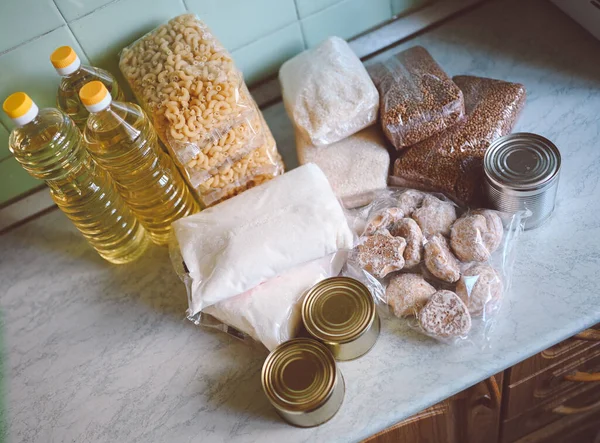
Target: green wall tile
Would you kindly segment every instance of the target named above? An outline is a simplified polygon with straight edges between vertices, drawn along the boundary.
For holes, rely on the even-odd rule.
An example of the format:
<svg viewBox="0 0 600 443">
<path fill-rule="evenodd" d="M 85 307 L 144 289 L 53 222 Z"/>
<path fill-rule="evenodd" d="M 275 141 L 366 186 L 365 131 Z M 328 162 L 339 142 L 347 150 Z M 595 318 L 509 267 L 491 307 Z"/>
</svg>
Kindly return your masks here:
<svg viewBox="0 0 600 443">
<path fill-rule="evenodd" d="M 71 45 L 78 53 L 83 62 L 87 64 L 87 59 L 68 28 L 64 26 L 1 55 L 0 56 L 0 103 L 13 92 L 22 91 L 27 92 L 40 108 L 47 107 L 56 107 L 56 93 L 59 81 L 59 77 L 49 60 L 50 54 L 58 47 L 64 45 Z M 0 121 L 10 130 L 13 126 L 12 122 L 5 113 L 0 111 Z"/>
<path fill-rule="evenodd" d="M 286 27 L 233 52 L 232 55 L 237 65 L 244 73 L 246 81 L 250 84 L 268 75 L 276 73 L 283 62 L 304 50 L 304 44 L 300 27 L 298 23 L 295 23 Z"/>
<path fill-rule="evenodd" d="M 299 17 L 301 18 L 305 18 L 334 4 L 344 0 L 295 0 Z"/>
<path fill-rule="evenodd" d="M 366 31 L 391 18 L 391 6 L 389 0 L 345 0 L 328 8 L 301 20 L 301 23 L 305 41 L 309 48 L 318 44 L 326 38 L 334 35 L 347 39 Z"/>
<path fill-rule="evenodd" d="M 59 27 L 65 23 L 60 14 L 57 8 L 51 0 L 0 0 L 0 52 L 4 51 L 15 46 Z"/>
<path fill-rule="evenodd" d="M 10 157 L 0 162 L 0 204 L 1 204 L 26 192 L 44 183 L 35 179 L 28 174 L 14 158 Z"/>
<path fill-rule="evenodd" d="M 228 50 L 233 51 L 253 42 L 258 38 L 268 35 L 296 21 L 297 17 L 294 0 L 186 0 L 185 2 L 189 10 L 198 15 L 200 19 L 207 23 L 216 36 Z"/>
<path fill-rule="evenodd" d="M 118 55 L 120 50 L 156 27 L 174 17 L 186 12 L 183 2 L 179 0 L 118 0 L 88 15 L 70 23 L 71 29 L 93 65 L 109 70 L 118 80 L 131 97 L 128 87 L 118 68 Z"/>
<path fill-rule="evenodd" d="M 0 125 L 0 161 L 12 155 L 9 150 L 8 147 L 8 141 L 9 133 L 8 129 L 1 124 Z"/>
<path fill-rule="evenodd" d="M 420 7 L 426 4 L 431 2 L 433 0 L 391 0 L 392 14 L 395 15 L 403 14 L 409 11 Z"/>
<path fill-rule="evenodd" d="M 54 0 L 56 5 L 66 20 L 70 22 L 87 14 L 109 3 L 114 0 Z"/>
</svg>

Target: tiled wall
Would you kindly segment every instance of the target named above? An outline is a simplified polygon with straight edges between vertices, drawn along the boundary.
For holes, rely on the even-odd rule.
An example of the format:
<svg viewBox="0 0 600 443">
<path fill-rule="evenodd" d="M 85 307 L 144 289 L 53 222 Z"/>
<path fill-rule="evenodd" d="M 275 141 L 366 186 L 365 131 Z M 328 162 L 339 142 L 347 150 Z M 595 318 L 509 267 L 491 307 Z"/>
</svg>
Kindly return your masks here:
<svg viewBox="0 0 600 443">
<path fill-rule="evenodd" d="M 420 6 L 429 0 L 0 0 L 0 102 L 13 91 L 22 90 L 30 94 L 40 107 L 53 106 L 58 78 L 49 61 L 49 55 L 57 46 L 70 45 L 75 48 L 83 62 L 103 67 L 119 76 L 117 64 L 119 50 L 156 26 L 179 14 L 189 11 L 195 13 L 210 26 L 216 35 L 230 51 L 250 84 L 276 72 L 282 62 L 304 49 L 315 45 L 329 35 L 337 35 L 348 39 L 413 8 Z M 0 204 L 40 184 L 25 173 L 11 156 L 7 148 L 7 137 L 12 125 L 4 113 L 0 111 Z"/>
</svg>

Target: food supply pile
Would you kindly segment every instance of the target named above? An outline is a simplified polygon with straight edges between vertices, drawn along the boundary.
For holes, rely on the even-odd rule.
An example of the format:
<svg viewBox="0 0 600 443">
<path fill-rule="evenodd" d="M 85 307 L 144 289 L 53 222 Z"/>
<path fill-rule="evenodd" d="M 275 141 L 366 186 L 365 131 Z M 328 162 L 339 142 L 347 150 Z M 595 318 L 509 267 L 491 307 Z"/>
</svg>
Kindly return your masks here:
<svg viewBox="0 0 600 443">
<path fill-rule="evenodd" d="M 423 46 L 411 48 L 373 65 L 367 71 L 346 42 L 334 36 L 283 64 L 279 74 L 284 104 L 295 131 L 299 168 L 202 212 L 174 222 L 173 264 L 187 286 L 189 302 L 188 316 L 193 322 L 227 331 L 239 338 L 260 340 L 271 352 L 263 367 L 262 381 L 266 396 L 284 419 L 297 426 L 314 426 L 330 419 L 343 401 L 344 380 L 335 362 L 362 357 L 376 342 L 381 329 L 380 314 L 404 323 L 445 345 L 467 344 L 483 348 L 488 346 L 497 315 L 510 288 L 515 249 L 527 212 L 521 211 L 502 212 L 486 207 L 483 194 L 484 158 L 489 146 L 511 131 L 525 102 L 525 89 L 521 84 L 465 75 L 449 77 Z M 292 362 L 316 380 L 328 380 L 327 390 L 313 390 L 310 384 L 298 392 L 282 374 Z"/>
<path fill-rule="evenodd" d="M 462 205 L 480 205 L 484 203 L 483 186 L 483 158 L 488 147 L 495 139 L 510 133 L 524 104 L 526 94 L 523 85 L 499 80 L 463 75 L 450 78 L 424 47 L 418 46 L 399 52 L 387 59 L 369 66 L 370 81 L 366 76 L 365 69 L 346 42 L 334 36 L 313 49 L 304 52 L 285 63 L 279 73 L 285 107 L 296 131 L 296 145 L 299 163 L 315 162 L 324 170 L 338 196 L 349 209 L 366 203 L 359 195 L 384 189 L 390 172 L 387 162 L 390 157 L 394 160 L 389 184 L 441 192 Z"/>
<path fill-rule="evenodd" d="M 81 168 L 90 168 L 102 195 L 117 185 L 125 203 L 114 197 L 112 212 L 135 227 L 139 217 L 145 229 L 161 226 L 159 245 L 170 235 L 170 252 L 174 268 L 187 287 L 189 320 L 265 346 L 271 352 L 263 367 L 262 380 L 264 392 L 283 418 L 299 426 L 315 426 L 331 418 L 343 402 L 345 382 L 336 362 L 363 357 L 375 344 L 382 328 L 379 314 L 385 314 L 444 344 L 467 343 L 487 347 L 497 314 L 510 287 L 515 248 L 523 223 L 530 197 L 540 203 L 535 226 L 553 211 L 561 157 L 553 143 L 532 134 L 509 137 L 527 96 L 523 84 L 466 75 L 449 76 L 424 47 L 416 46 L 366 68 L 345 41 L 335 36 L 285 62 L 279 73 L 284 104 L 295 131 L 299 168 L 286 173 L 275 141 L 230 54 L 197 16 L 188 13 L 169 20 L 122 50 L 119 67 L 147 115 L 136 104 L 112 103 L 111 91 L 119 92 L 115 78 L 87 66 L 82 71 L 72 48 L 52 58 L 59 74 L 88 81 L 79 94 L 85 109 L 70 110 L 73 118 L 87 116 L 83 141 L 70 116 L 57 110 L 43 110 L 31 126 L 38 108 L 24 93 L 13 94 L 3 107 L 20 129 L 13 131 L 11 149 L 25 166 L 29 146 L 17 145 L 15 133 L 37 133 L 53 126 L 69 136 L 63 144 L 40 142 L 39 152 L 88 155 Z M 134 260 L 143 252 L 145 230 L 115 258 L 84 229 L 91 221 L 72 219 L 102 255 L 116 264 Z M 550 158 L 543 168 L 521 167 L 509 157 L 534 141 L 538 158 Z M 120 141 L 110 135 L 92 133 L 94 119 L 112 121 L 125 134 Z M 108 238 L 107 218 L 104 212 L 93 218 L 95 235 Z M 511 211 L 497 211 L 486 204 L 483 183 L 494 192 L 494 203 Z M 516 168 L 504 178 L 487 153 Z M 113 151 L 128 152 L 127 160 L 139 168 L 133 172 L 115 159 Z M 292 367 L 301 372 L 305 387 L 299 388 L 298 379 L 281 376 Z M 87 201 L 80 199 L 67 203 L 85 213 L 93 213 Z M 73 94 L 74 82 L 63 81 L 60 94 Z M 183 197 L 163 197 L 177 187 Z M 113 120 L 95 116 L 108 108 Z M 88 80 L 100 73 L 105 82 Z M 530 164 L 543 164 L 529 155 Z M 169 156 L 158 145 L 156 133 Z M 42 174 L 30 165 L 30 173 Z"/>
</svg>

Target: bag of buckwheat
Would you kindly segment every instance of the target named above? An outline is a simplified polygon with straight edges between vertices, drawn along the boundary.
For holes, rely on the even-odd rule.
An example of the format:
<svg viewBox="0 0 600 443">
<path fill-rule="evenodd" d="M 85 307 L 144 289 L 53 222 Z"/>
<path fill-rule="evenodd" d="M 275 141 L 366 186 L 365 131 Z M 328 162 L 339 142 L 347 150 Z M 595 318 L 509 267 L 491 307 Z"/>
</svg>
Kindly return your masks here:
<svg viewBox="0 0 600 443">
<path fill-rule="evenodd" d="M 230 55 L 202 21 L 192 14 L 185 14 L 174 18 L 131 44 L 121 52 L 119 66 L 139 102 L 150 116 L 158 134 L 203 205 L 208 206 L 282 173 L 283 165 L 272 136 Z"/>
<path fill-rule="evenodd" d="M 399 150 L 423 140 L 451 126 L 464 116 L 463 94 L 424 47 L 417 46 L 396 54 L 383 62 L 377 63 L 369 67 L 369 72 L 380 93 L 380 114 L 382 127 L 389 141 Z"/>
<path fill-rule="evenodd" d="M 283 99 L 288 115 L 301 135 L 314 146 L 322 146 L 336 142 L 359 131 L 375 122 L 377 118 L 379 95 L 363 64 L 344 40 L 338 37 L 330 37 L 315 48 L 305 51 L 284 63 L 279 71 L 279 79 L 282 86 Z"/>
<path fill-rule="evenodd" d="M 415 187 L 443 192 L 462 204 L 478 203 L 482 198 L 481 186 L 485 151 L 494 140 L 511 132 L 524 105 L 526 94 L 524 85 L 486 78 L 470 76 L 457 76 L 452 79 L 463 90 L 466 112 L 465 118 L 453 127 L 403 151 L 395 161 L 393 175 L 390 179 L 391 183 L 400 186 Z"/>
</svg>

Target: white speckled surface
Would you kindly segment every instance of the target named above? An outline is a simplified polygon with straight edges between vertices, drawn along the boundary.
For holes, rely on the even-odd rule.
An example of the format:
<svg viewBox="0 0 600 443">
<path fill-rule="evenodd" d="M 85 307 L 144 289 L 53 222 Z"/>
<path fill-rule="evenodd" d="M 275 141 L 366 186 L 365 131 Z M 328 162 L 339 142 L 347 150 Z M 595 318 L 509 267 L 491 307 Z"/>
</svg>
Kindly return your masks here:
<svg viewBox="0 0 600 443">
<path fill-rule="evenodd" d="M 407 331 L 399 322 L 384 321 L 380 340 L 371 352 L 359 360 L 340 364 L 347 384 L 346 400 L 337 416 L 322 427 L 305 430 L 284 425 L 261 393 L 259 370 L 265 354 L 221 334 L 202 331 L 183 319 L 186 303 L 183 287 L 172 272 L 166 249 L 153 248 L 139 263 L 118 268 L 103 262 L 76 233 L 61 213 L 55 211 L 2 236 L 0 256 L 0 300 L 6 344 L 10 433 L 14 442 L 287 442 L 335 442 L 358 441 L 581 330 L 600 321 L 600 209 L 599 204 L 600 152 L 600 44 L 545 0 L 492 2 L 401 45 L 424 44 L 450 74 L 486 75 L 525 83 L 530 96 L 517 129 L 537 132 L 555 141 L 564 155 L 556 215 L 543 227 L 525 234 L 520 250 L 513 290 L 502 309 L 491 350 L 483 353 L 468 347 L 456 349 L 437 344 Z M 288 160 L 293 157 L 293 135 L 280 104 L 265 113 Z"/>
</svg>

